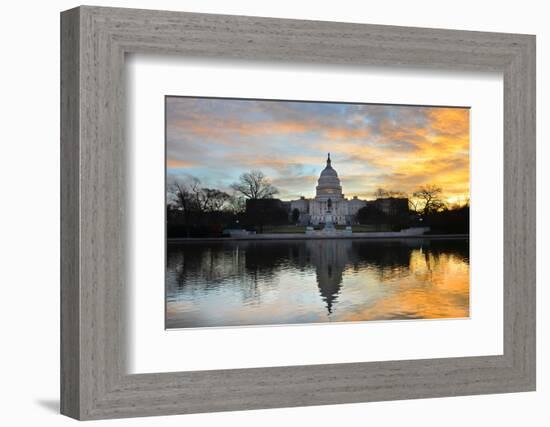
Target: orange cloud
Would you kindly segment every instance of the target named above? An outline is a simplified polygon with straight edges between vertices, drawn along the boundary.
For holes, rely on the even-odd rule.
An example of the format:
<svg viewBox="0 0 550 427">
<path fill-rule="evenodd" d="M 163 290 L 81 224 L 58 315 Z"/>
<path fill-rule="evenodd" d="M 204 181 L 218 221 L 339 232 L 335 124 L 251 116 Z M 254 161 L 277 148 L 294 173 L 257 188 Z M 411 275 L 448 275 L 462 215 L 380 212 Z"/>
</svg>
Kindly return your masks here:
<svg viewBox="0 0 550 427">
<path fill-rule="evenodd" d="M 167 159 L 166 164 L 168 169 L 169 168 L 184 168 L 196 166 L 196 164 L 192 162 L 188 161 L 173 159 Z"/>
<path fill-rule="evenodd" d="M 469 199 L 469 179 L 470 113 L 468 108 L 434 107 L 413 107 L 382 105 L 338 106 L 338 111 L 327 114 L 330 108 L 322 104 L 249 101 L 172 99 L 174 107 L 167 131 L 170 147 L 182 157 L 190 158 L 189 164 L 168 160 L 168 167 L 183 168 L 196 162 L 208 168 L 214 160 L 210 153 L 219 153 L 216 160 L 225 167 L 239 169 L 240 174 L 246 168 L 268 169 L 273 180 L 298 179 L 307 172 L 296 167 L 300 165 L 308 168 L 307 174 L 318 173 L 323 166 L 323 157 L 330 151 L 333 155 L 333 165 L 339 173 L 347 196 L 364 196 L 381 187 L 411 193 L 420 186 L 430 184 L 441 186 L 448 202 Z M 282 197 L 286 197 L 286 189 L 280 188 Z M 298 187 L 293 185 L 293 195 Z"/>
<path fill-rule="evenodd" d="M 401 123 L 385 121 L 380 124 L 380 134 L 371 136 L 368 141 L 358 142 L 353 140 L 334 142 L 327 137 L 321 147 L 326 151 L 333 151 L 356 161 L 363 162 L 381 171 L 380 178 L 372 186 L 373 190 L 379 187 L 396 189 L 411 193 L 420 185 L 435 184 L 442 187 L 448 200 L 466 200 L 469 196 L 469 143 L 469 110 L 464 108 L 429 108 L 426 115 L 427 121 L 423 126 L 411 127 L 404 127 Z M 359 195 L 361 193 L 347 189 L 348 195 Z"/>
<path fill-rule="evenodd" d="M 314 124 L 296 121 L 288 121 L 284 122 L 278 121 L 267 121 L 245 122 L 237 120 L 218 120 L 214 121 L 196 120 L 179 120 L 174 122 L 174 128 L 182 132 L 187 132 L 194 135 L 213 137 L 225 137 L 229 134 L 236 133 L 242 136 L 274 135 L 278 134 L 301 133 L 309 131 L 316 128 Z"/>
</svg>

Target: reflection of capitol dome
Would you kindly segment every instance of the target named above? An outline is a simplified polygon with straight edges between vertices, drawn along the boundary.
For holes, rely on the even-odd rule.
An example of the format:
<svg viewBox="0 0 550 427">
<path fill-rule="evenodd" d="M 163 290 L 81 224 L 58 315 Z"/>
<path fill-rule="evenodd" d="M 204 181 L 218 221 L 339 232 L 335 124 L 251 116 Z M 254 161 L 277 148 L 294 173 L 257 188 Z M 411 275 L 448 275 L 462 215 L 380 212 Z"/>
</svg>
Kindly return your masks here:
<svg viewBox="0 0 550 427">
<path fill-rule="evenodd" d="M 330 154 L 329 152 L 325 169 L 321 172 L 316 189 L 316 199 L 334 199 L 343 198 L 342 189 L 336 170 L 332 168 L 331 163 Z"/>
<path fill-rule="evenodd" d="M 336 302 L 342 286 L 343 274 L 347 264 L 353 259 L 351 251 L 353 246 L 351 240 L 314 240 L 306 241 L 306 247 L 310 256 L 310 262 L 315 266 L 317 283 L 319 288 L 320 295 L 325 303 L 327 311 L 329 315 L 333 313 L 333 307 Z"/>
</svg>

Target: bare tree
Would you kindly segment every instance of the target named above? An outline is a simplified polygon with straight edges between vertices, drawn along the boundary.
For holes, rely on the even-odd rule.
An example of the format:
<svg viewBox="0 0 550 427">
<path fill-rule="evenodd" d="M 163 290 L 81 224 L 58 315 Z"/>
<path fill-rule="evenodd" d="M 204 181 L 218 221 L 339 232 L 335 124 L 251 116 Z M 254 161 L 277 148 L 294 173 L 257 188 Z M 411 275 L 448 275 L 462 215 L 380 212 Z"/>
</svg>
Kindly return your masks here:
<svg viewBox="0 0 550 427">
<path fill-rule="evenodd" d="M 391 198 L 389 197 L 398 198 L 403 198 L 407 197 L 406 193 L 402 191 L 396 190 L 387 190 L 383 188 L 378 188 L 373 194 L 375 198 Z"/>
<path fill-rule="evenodd" d="M 234 214 L 238 214 L 245 211 L 246 204 L 245 202 L 245 198 L 239 193 L 235 193 L 230 196 L 230 197 L 227 204 L 225 205 L 227 210 L 228 210 Z"/>
<path fill-rule="evenodd" d="M 217 212 L 221 211 L 224 205 L 230 200 L 230 196 L 226 193 L 222 191 L 216 189 L 202 188 L 199 194 L 199 197 L 201 201 L 201 206 L 203 211 L 210 212 Z"/>
<path fill-rule="evenodd" d="M 172 184 L 171 189 L 171 198 L 173 203 L 177 209 L 185 213 L 197 209 L 197 205 L 195 196 L 188 186 L 180 182 L 177 181 Z"/>
<path fill-rule="evenodd" d="M 447 207 L 451 210 L 455 210 L 469 207 L 470 203 L 470 200 L 468 196 L 467 198 L 455 202 L 451 205 Z"/>
<path fill-rule="evenodd" d="M 174 182 L 171 191 L 171 198 L 179 211 L 194 211 L 199 213 L 221 211 L 224 205 L 230 200 L 230 196 L 226 193 L 220 190 L 207 188 L 201 186 L 201 181 L 197 178 L 193 177 L 191 180 L 184 184 L 179 182 Z"/>
<path fill-rule="evenodd" d="M 230 195 L 218 189 L 206 188 L 201 186 L 201 181 L 197 178 L 193 177 L 182 182 L 178 181 L 173 182 L 169 188 L 168 199 L 168 213 L 170 217 L 177 222 L 177 218 L 183 219 L 183 224 L 185 227 L 187 236 L 189 236 L 191 227 L 202 225 L 219 219 L 222 212 L 231 199 Z"/>
<path fill-rule="evenodd" d="M 192 177 L 188 185 L 189 191 L 193 197 L 196 209 L 200 213 L 205 212 L 206 203 L 206 199 L 203 194 L 203 189 L 201 186 L 201 182 L 197 177 Z"/>
<path fill-rule="evenodd" d="M 409 205 L 409 209 L 414 212 L 418 214 L 420 214 L 420 203 L 418 199 L 409 198 L 408 201 Z"/>
<path fill-rule="evenodd" d="M 413 197 L 417 199 L 415 203 L 416 203 L 416 212 L 420 211 L 424 216 L 433 213 L 440 211 L 446 207 L 445 203 L 441 197 L 442 193 L 442 189 L 434 185 L 427 185 L 421 187 L 413 193 Z"/>
<path fill-rule="evenodd" d="M 250 172 L 244 173 L 239 177 L 239 181 L 231 185 L 232 189 L 241 194 L 248 199 L 269 199 L 279 192 L 269 181 L 261 171 L 254 170 Z"/>
<path fill-rule="evenodd" d="M 192 213 L 198 210 L 198 207 L 195 195 L 190 186 L 176 181 L 171 185 L 169 196 L 173 205 L 174 205 L 175 211 L 180 211 L 183 215 L 184 223 L 187 236 L 189 236 L 189 227 Z"/>
</svg>

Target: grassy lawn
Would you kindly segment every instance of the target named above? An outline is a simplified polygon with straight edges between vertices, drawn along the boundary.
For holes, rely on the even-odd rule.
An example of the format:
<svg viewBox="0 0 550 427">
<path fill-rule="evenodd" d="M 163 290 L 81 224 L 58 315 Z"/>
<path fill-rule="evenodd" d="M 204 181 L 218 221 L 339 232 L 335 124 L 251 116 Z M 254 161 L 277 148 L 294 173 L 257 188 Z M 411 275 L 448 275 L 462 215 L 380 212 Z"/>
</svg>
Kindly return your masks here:
<svg viewBox="0 0 550 427">
<path fill-rule="evenodd" d="M 380 232 L 391 231 L 391 227 L 384 225 L 354 225 L 356 226 L 352 226 L 352 231 L 355 232 Z"/>
<path fill-rule="evenodd" d="M 276 233 L 305 233 L 306 227 L 304 226 L 299 226 L 288 225 L 284 226 L 266 226 L 262 229 L 264 234 L 269 233 L 267 234 Z"/>
<path fill-rule="evenodd" d="M 306 227 L 302 226 L 285 225 L 283 226 L 268 226 L 264 227 L 263 232 L 264 234 L 289 233 L 305 233 Z M 351 227 L 353 232 L 371 232 L 388 231 L 392 231 L 388 226 L 382 225 L 378 226 L 374 225 L 355 225 Z M 334 227 L 339 230 L 344 230 L 346 226 L 338 225 Z M 322 227 L 316 225 L 315 229 L 319 231 Z"/>
</svg>

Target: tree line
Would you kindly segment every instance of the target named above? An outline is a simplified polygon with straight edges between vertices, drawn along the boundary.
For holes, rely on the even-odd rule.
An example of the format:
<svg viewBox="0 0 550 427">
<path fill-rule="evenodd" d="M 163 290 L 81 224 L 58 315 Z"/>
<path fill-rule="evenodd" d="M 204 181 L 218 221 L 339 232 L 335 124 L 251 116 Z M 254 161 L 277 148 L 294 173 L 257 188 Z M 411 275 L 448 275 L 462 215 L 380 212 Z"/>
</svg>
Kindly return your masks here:
<svg viewBox="0 0 550 427">
<path fill-rule="evenodd" d="M 225 228 L 247 228 L 262 232 L 265 225 L 296 224 L 300 215 L 298 211 L 289 212 L 282 202 L 274 198 L 279 192 L 262 171 L 253 170 L 240 175 L 237 181 L 230 185 L 231 193 L 203 186 L 199 179 L 192 177 L 184 181 L 175 181 L 168 186 L 167 203 L 167 215 L 168 237 L 200 237 L 221 235 Z M 402 191 L 379 188 L 372 194 L 376 200 L 403 200 L 406 207 L 389 212 L 380 208 L 376 201 L 360 209 L 355 218 L 358 224 L 367 224 L 387 225 L 396 230 L 409 227 L 424 225 L 429 226 L 440 232 L 457 233 L 469 233 L 469 203 L 450 206 L 445 201 L 444 194 L 441 187 L 431 184 L 420 187 L 410 195 Z"/>
<path fill-rule="evenodd" d="M 358 223 L 379 224 L 385 224 L 396 230 L 414 226 L 429 226 L 434 233 L 450 233 L 465 234 L 469 233 L 469 199 L 460 204 L 449 205 L 445 200 L 443 189 L 437 185 L 429 184 L 420 187 L 409 196 L 404 191 L 377 189 L 374 193 L 375 199 L 407 199 L 409 209 L 391 213 L 384 212 L 374 203 L 361 208 L 357 214 Z"/>
<path fill-rule="evenodd" d="M 247 200 L 261 200 L 272 199 L 279 191 L 261 171 L 253 170 L 240 175 L 239 179 L 229 187 L 234 191 L 230 194 L 217 189 L 204 187 L 198 178 L 192 177 L 184 181 L 176 181 L 169 185 L 167 199 L 167 211 L 168 237 L 179 237 L 183 236 L 192 237 L 221 234 L 224 228 L 232 226 L 254 226 L 253 222 L 264 224 L 262 214 L 255 218 L 251 218 L 252 214 L 246 215 Z"/>
</svg>

